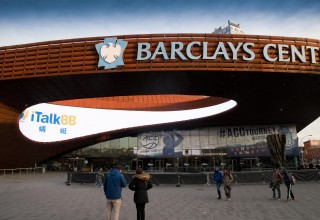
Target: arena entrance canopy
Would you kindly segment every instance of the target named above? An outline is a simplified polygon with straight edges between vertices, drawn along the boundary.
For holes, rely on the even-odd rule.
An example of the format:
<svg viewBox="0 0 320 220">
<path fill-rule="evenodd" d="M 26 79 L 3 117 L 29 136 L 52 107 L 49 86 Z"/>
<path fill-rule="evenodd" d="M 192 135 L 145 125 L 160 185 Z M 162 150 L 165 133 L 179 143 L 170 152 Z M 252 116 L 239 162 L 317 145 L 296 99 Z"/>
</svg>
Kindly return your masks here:
<svg viewBox="0 0 320 220">
<path fill-rule="evenodd" d="M 319 116 L 320 77 L 319 40 L 313 39 L 250 35 L 198 34 L 152 34 L 148 35 L 129 35 L 53 41 L 4 47 L 0 47 L 0 123 L 2 144 L 0 148 L 1 153 L 0 168 L 23 166 L 29 166 L 55 156 L 99 142 L 127 135 L 132 135 L 151 129 L 188 129 L 200 127 L 275 124 L 295 124 L 298 132 Z M 178 122 L 171 122 L 141 126 L 102 132 L 53 143 L 31 141 L 19 131 L 19 116 L 24 110 L 41 103 L 57 104 L 67 106 L 103 109 L 139 111 L 171 111 L 197 109 L 215 105 L 219 99 L 228 101 L 232 100 L 238 103 L 236 107 L 226 112 L 193 120 L 189 119 Z"/>
</svg>

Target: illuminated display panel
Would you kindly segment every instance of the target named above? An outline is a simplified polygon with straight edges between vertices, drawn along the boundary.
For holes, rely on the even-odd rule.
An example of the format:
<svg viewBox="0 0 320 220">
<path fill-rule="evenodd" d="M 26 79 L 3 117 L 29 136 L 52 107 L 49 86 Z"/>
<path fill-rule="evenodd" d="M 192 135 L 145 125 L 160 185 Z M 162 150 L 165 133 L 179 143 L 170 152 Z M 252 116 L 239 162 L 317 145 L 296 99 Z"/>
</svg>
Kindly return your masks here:
<svg viewBox="0 0 320 220">
<path fill-rule="evenodd" d="M 170 111 L 133 111 L 121 110 L 99 109 L 86 108 L 65 106 L 49 104 L 44 103 L 35 105 L 28 108 L 20 115 L 19 123 L 19 127 L 22 134 L 33 141 L 42 142 L 51 142 L 62 141 L 95 134 L 128 128 L 132 128 L 141 126 L 154 125 L 188 120 L 211 116 L 224 112 L 236 106 L 236 101 L 230 100 L 223 103 L 212 106 L 188 110 Z"/>
</svg>

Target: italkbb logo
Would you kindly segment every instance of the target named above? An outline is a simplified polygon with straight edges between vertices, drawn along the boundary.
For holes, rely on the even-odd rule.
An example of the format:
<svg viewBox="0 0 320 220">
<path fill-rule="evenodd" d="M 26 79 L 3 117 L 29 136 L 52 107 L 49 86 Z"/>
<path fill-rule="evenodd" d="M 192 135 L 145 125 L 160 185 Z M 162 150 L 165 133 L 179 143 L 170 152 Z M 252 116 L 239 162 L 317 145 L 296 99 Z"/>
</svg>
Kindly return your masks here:
<svg viewBox="0 0 320 220">
<path fill-rule="evenodd" d="M 76 116 L 70 115 L 60 115 L 52 113 L 48 114 L 44 114 L 43 112 L 39 111 L 32 111 L 31 116 L 31 122 L 43 123 L 45 124 L 64 125 L 68 125 L 72 126 L 76 125 Z M 23 121 L 25 121 L 27 116 L 28 116 L 28 111 L 26 111 L 20 116 L 20 120 Z"/>
</svg>

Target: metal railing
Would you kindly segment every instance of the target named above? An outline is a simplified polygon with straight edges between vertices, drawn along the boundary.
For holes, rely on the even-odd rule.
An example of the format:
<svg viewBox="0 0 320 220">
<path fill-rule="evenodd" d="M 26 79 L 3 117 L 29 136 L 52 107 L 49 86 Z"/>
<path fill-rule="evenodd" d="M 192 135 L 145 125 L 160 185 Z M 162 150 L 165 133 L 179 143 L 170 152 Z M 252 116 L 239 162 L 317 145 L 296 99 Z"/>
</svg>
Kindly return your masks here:
<svg viewBox="0 0 320 220">
<path fill-rule="evenodd" d="M 20 174 L 18 175 L 25 174 L 41 172 L 44 173 L 45 171 L 43 167 L 31 167 L 29 168 L 23 168 L 7 169 L 0 169 L 0 173 L 4 175 L 2 176 L 5 176 L 9 174 L 9 175 Z"/>
</svg>

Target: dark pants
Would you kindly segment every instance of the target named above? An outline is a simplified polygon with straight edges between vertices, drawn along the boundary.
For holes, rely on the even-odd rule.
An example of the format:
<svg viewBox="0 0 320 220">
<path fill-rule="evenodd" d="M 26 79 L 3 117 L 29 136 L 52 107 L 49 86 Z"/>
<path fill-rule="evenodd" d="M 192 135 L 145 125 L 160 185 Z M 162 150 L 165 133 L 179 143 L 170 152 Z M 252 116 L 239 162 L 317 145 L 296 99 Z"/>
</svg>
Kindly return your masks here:
<svg viewBox="0 0 320 220">
<path fill-rule="evenodd" d="M 221 182 L 216 182 L 216 186 L 219 197 L 218 199 L 221 199 L 221 193 L 220 189 L 221 185 Z"/>
<path fill-rule="evenodd" d="M 288 183 L 285 183 L 285 184 L 287 188 L 287 199 L 289 199 L 289 195 L 294 201 L 294 196 L 292 190 L 292 184 Z"/>
<path fill-rule="evenodd" d="M 275 184 L 272 189 L 273 193 L 273 198 L 276 198 L 276 191 L 275 193 L 276 189 L 278 193 L 278 198 L 281 198 L 280 184 Z"/>
<path fill-rule="evenodd" d="M 231 186 L 224 186 L 225 196 L 226 194 L 227 199 L 231 197 Z"/>
<path fill-rule="evenodd" d="M 145 203 L 136 203 L 137 216 L 137 220 L 145 220 Z"/>
<path fill-rule="evenodd" d="M 217 193 L 218 191 L 219 195 L 220 193 L 221 182 L 216 182 Z"/>
</svg>

